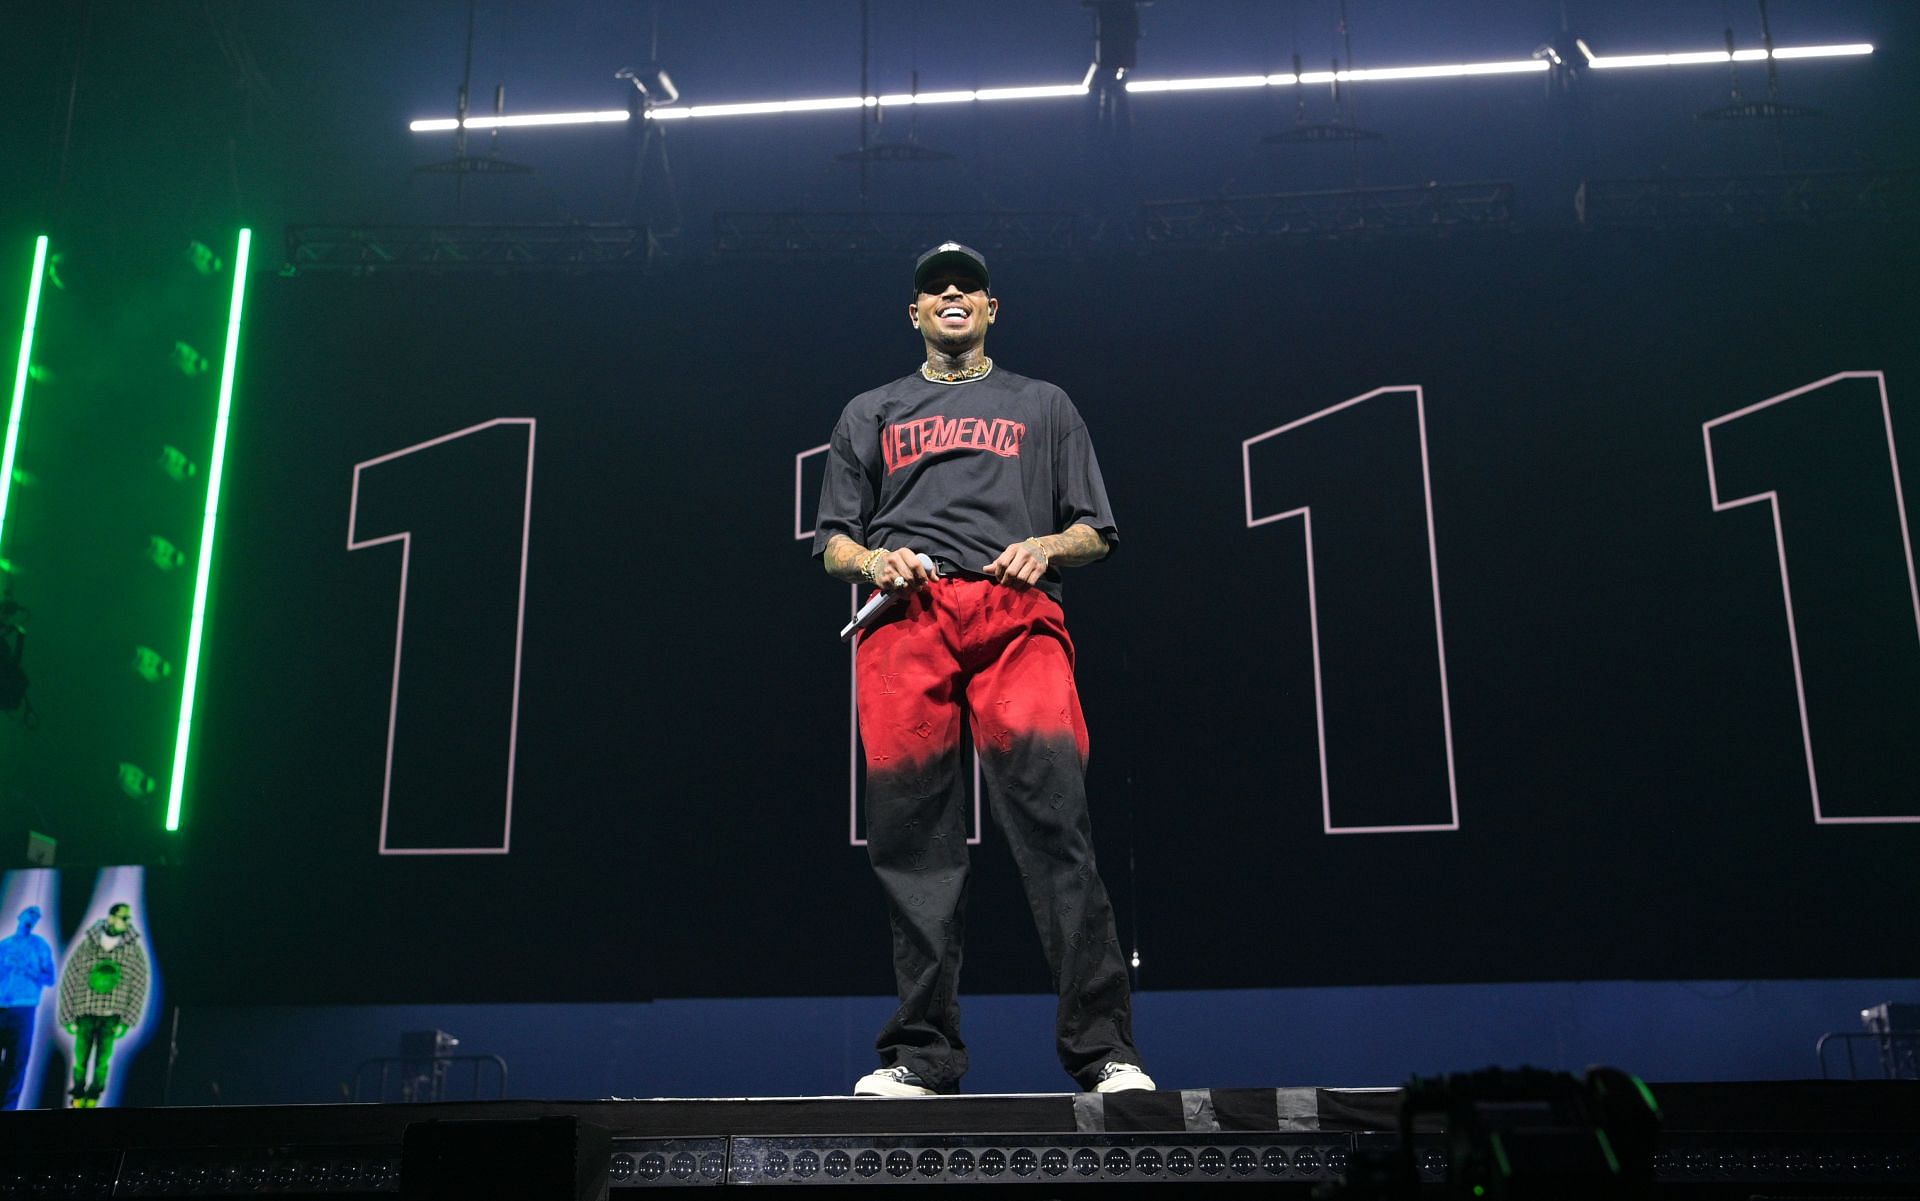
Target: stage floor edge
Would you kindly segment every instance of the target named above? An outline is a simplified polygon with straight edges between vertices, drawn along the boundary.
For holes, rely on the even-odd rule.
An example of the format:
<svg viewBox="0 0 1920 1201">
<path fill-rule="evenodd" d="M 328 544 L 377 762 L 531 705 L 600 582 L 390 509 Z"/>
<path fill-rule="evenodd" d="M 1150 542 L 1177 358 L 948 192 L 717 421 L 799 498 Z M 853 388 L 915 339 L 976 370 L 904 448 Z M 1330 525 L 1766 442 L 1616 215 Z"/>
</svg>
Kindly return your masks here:
<svg viewBox="0 0 1920 1201">
<path fill-rule="evenodd" d="M 24 1111 L 0 1114 L 0 1199 L 398 1195 L 406 1130 L 425 1121 L 497 1122 L 503 1137 L 532 1119 L 570 1117 L 608 1133 L 608 1183 L 614 1192 L 654 1187 L 753 1186 L 859 1187 L 1111 1185 L 1156 1192 L 1258 1185 L 1302 1188 L 1337 1178 L 1355 1150 L 1396 1147 L 1399 1090 L 1298 1087 L 1171 1090 L 1109 1094 L 1026 1094 L 912 1098 L 684 1098 Z M 1920 1081 L 1786 1081 L 1743 1083 L 1654 1083 L 1664 1122 L 1655 1171 L 1662 1193 L 1759 1190 L 1775 1195 L 1920 1195 Z M 1415 1132 L 1423 1178 L 1438 1183 L 1445 1164 L 1443 1131 L 1423 1126 Z"/>
</svg>

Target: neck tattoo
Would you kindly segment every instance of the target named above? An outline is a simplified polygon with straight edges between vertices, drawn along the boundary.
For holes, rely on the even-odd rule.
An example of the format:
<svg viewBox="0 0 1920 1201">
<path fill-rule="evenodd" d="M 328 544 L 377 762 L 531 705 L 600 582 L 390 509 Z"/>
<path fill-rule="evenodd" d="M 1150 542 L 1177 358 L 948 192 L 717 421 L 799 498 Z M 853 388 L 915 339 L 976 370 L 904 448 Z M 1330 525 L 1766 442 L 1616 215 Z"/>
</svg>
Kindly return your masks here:
<svg viewBox="0 0 1920 1201">
<path fill-rule="evenodd" d="M 920 367 L 920 371 L 924 378 L 931 382 L 950 384 L 965 382 L 984 377 L 993 369 L 993 361 L 983 356 L 980 361 L 970 366 L 952 371 L 935 371 L 929 363 L 923 362 Z"/>
</svg>

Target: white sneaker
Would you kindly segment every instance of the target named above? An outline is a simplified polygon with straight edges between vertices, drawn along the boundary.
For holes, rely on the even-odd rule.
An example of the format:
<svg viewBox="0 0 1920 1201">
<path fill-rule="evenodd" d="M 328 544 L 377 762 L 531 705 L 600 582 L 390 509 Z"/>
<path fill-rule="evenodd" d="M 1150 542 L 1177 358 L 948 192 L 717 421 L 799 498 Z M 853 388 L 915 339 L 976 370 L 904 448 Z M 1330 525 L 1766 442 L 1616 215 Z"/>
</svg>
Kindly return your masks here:
<svg viewBox="0 0 1920 1201">
<path fill-rule="evenodd" d="M 879 1069 L 860 1078 L 856 1083 L 853 1091 L 855 1096 L 909 1097 L 936 1095 L 936 1090 L 928 1086 L 910 1069 L 901 1064 L 890 1067 Z"/>
<path fill-rule="evenodd" d="M 1154 1081 L 1137 1065 L 1121 1062 L 1110 1062 L 1102 1067 L 1094 1092 L 1101 1093 L 1157 1089 Z"/>
</svg>

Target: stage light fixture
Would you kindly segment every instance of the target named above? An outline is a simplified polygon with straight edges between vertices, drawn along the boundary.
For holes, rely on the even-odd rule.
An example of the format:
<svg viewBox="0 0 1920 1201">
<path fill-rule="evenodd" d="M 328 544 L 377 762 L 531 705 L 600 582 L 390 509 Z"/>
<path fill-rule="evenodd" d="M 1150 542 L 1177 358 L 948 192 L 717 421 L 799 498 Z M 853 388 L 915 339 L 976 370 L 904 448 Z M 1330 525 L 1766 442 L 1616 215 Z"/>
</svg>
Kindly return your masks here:
<svg viewBox="0 0 1920 1201">
<path fill-rule="evenodd" d="M 135 674 L 148 683 L 157 683 L 173 674 L 173 665 L 156 650 L 145 646 L 135 646 L 132 666 Z"/>
<path fill-rule="evenodd" d="M 159 458 L 160 469 L 174 482 L 181 483 L 197 475 L 199 466 L 182 451 L 170 445 L 162 446 Z"/>
<path fill-rule="evenodd" d="M 161 571 L 172 571 L 185 564 L 186 555 L 167 538 L 157 534 L 149 536 L 145 552 L 145 558 Z"/>
<path fill-rule="evenodd" d="M 177 832 L 181 821 L 199 668 L 205 625 L 205 616 L 229 429 L 234 381 L 252 234 L 250 229 L 242 228 L 237 239 L 222 372 L 211 453 L 192 612 L 183 671 L 182 698 L 172 766 L 165 829 Z"/>
<path fill-rule="evenodd" d="M 20 427 L 29 373 L 32 348 L 41 296 L 41 284 L 47 267 L 48 237 L 42 234 L 36 240 L 27 296 L 12 396 L 3 445 L 0 449 L 0 548 L 3 548 L 8 502 L 12 489 Z"/>
<path fill-rule="evenodd" d="M 210 247 L 195 239 L 189 245 L 186 256 L 189 264 L 199 275 L 208 276 L 216 274 L 224 269 L 224 262 Z"/>
<path fill-rule="evenodd" d="M 657 63 L 650 63 L 644 68 L 622 68 L 615 73 L 615 78 L 629 80 L 638 94 L 645 98 L 645 107 L 649 108 L 670 105 L 678 101 L 679 93 L 667 72 Z"/>
<path fill-rule="evenodd" d="M 206 374 L 210 368 L 210 362 L 194 347 L 183 341 L 176 341 L 173 345 L 170 360 L 174 367 L 187 377 L 191 378 Z"/>
<path fill-rule="evenodd" d="M 130 762 L 118 762 L 116 776 L 120 791 L 131 799 L 140 800 L 152 795 L 157 790 L 157 781 L 140 766 Z"/>
<path fill-rule="evenodd" d="M 1088 96 L 1092 74 L 1080 83 L 873 96 L 855 96 L 650 108 L 641 113 L 645 120 L 671 120 L 829 111 L 878 106 L 1004 101 Z M 1554 66 L 1546 57 L 1518 60 L 1312 72 L 1127 81 L 1124 86 L 1129 93 L 1175 92 L 1341 82 L 1385 82 L 1540 73 Z M 1581 39 L 1574 44 L 1592 69 L 1621 69 L 1709 64 L 1766 58 L 1765 50 L 1740 51 L 1731 56 L 1724 50 L 1600 57 Z M 629 121 L 633 115 L 624 109 L 606 111 L 469 117 L 463 128 L 527 127 Z M 1776 48 L 1771 56 L 1778 60 L 1871 55 L 1875 50 L 1870 42 Z M 420 133 L 456 131 L 464 125 L 458 117 L 411 120 L 409 130 Z"/>
</svg>

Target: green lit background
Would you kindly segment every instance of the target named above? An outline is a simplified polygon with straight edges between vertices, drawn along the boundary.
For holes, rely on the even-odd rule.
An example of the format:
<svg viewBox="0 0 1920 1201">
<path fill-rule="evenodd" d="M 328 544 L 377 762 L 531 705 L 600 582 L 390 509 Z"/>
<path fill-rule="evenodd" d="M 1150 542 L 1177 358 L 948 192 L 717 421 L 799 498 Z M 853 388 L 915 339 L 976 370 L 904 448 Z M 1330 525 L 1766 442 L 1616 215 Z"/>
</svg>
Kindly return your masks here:
<svg viewBox="0 0 1920 1201">
<path fill-rule="evenodd" d="M 177 834 L 190 819 L 193 713 L 208 624 L 224 454 L 235 389 L 251 230 L 150 235 L 138 246 L 111 239 L 39 235 L 22 250 L 14 277 L 21 333 L 4 446 L 6 492 L 0 503 L 0 550 L 8 595 L 25 609 L 29 710 L 5 723 L 4 821 L 9 831 L 39 830 L 57 838 L 61 862 L 163 861 L 180 858 Z"/>
</svg>

